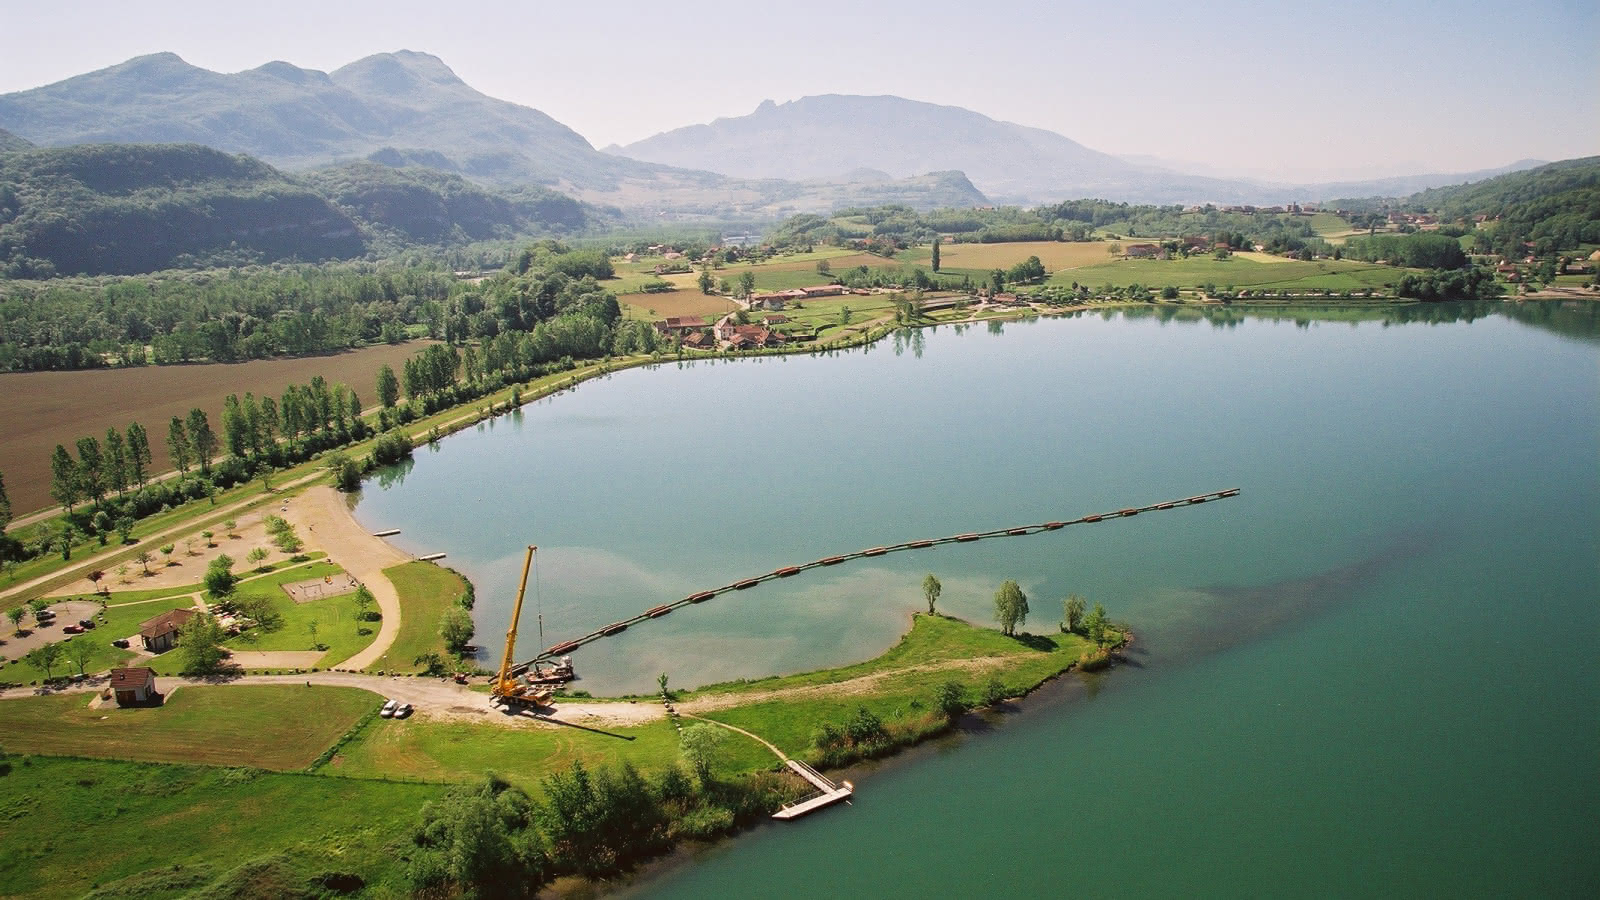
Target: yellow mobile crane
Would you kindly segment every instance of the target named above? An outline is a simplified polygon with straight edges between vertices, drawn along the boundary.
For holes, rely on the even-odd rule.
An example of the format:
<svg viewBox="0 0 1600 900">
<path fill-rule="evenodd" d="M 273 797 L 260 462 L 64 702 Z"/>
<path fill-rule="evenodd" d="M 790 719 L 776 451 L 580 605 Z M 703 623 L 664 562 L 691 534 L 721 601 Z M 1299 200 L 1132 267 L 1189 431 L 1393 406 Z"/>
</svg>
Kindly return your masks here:
<svg viewBox="0 0 1600 900">
<path fill-rule="evenodd" d="M 543 706 L 549 704 L 554 692 L 548 688 L 537 688 L 519 681 L 513 674 L 515 644 L 528 576 L 536 549 L 535 545 L 528 545 L 527 552 L 506 641 L 501 667 L 492 685 L 491 696 L 513 708 L 524 705 Z"/>
</svg>

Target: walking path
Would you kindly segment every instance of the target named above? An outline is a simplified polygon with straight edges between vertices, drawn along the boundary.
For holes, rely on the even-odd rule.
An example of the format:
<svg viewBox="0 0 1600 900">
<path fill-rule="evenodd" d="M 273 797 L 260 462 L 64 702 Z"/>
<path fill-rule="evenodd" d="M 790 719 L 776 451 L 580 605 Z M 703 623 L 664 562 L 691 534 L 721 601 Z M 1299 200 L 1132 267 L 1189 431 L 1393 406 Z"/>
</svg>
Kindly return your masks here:
<svg viewBox="0 0 1600 900">
<path fill-rule="evenodd" d="M 390 649 L 398 635 L 403 614 L 397 592 L 382 570 L 412 561 L 411 557 L 381 539 L 369 534 L 351 514 L 344 496 L 329 486 L 319 484 L 304 491 L 281 515 L 299 528 L 301 535 L 327 553 L 328 557 L 369 588 L 377 602 L 382 618 L 378 635 L 368 647 L 340 664 L 341 668 L 362 669 L 372 665 Z"/>
<path fill-rule="evenodd" d="M 74 564 L 0 591 L 0 600 L 54 583 L 67 584 L 76 576 L 82 576 L 94 569 L 104 569 L 117 555 L 137 553 L 136 547 L 118 547 L 88 556 L 83 556 Z M 218 505 L 203 516 L 188 519 L 168 529 L 140 538 L 139 545 L 154 547 L 173 542 L 187 534 L 196 534 L 202 528 L 201 521 L 227 517 L 227 513 L 235 513 L 261 501 L 261 495 L 254 495 L 231 503 Z M 280 493 L 305 485 L 323 476 L 324 471 L 319 469 L 293 481 L 282 484 L 274 490 Z"/>
</svg>

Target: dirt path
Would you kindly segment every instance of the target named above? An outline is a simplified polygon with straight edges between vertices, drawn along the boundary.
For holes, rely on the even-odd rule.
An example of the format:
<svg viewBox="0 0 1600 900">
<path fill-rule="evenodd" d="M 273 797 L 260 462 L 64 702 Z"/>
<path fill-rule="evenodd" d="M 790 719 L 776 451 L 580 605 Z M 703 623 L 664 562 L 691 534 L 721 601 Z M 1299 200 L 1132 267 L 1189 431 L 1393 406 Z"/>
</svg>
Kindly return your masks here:
<svg viewBox="0 0 1600 900">
<path fill-rule="evenodd" d="M 677 704 L 680 711 L 686 715 L 775 700 L 804 699 L 860 695 L 870 692 L 887 679 L 912 673 L 948 670 L 961 670 L 967 672 L 977 672 L 999 667 L 1008 661 L 1009 657 L 974 657 L 933 662 L 878 672 L 842 681 L 761 691 L 739 692 L 707 695 Z"/>
<path fill-rule="evenodd" d="M 397 592 L 390 581 L 383 574 L 383 569 L 409 562 L 412 558 L 381 539 L 371 535 L 351 515 L 344 497 L 330 486 L 318 485 L 308 489 L 279 513 L 295 525 L 306 542 L 325 551 L 330 559 L 348 572 L 371 591 L 383 616 L 378 634 L 368 647 L 342 663 L 341 668 L 361 669 L 371 665 L 390 649 L 398 634 L 403 614 Z"/>
<path fill-rule="evenodd" d="M 0 600 L 57 582 L 65 584 L 72 580 L 71 576 L 81 576 L 94 569 L 104 569 L 120 555 L 131 559 L 138 547 L 116 547 L 92 555 L 82 556 L 74 564 L 0 591 Z M 165 530 L 141 538 L 138 545 L 152 549 L 187 536 L 197 536 L 204 527 L 200 522 L 227 518 L 229 513 L 235 513 L 261 501 L 261 495 L 252 496 L 229 504 L 221 504 L 212 508 L 202 516 L 197 516 Z M 276 493 L 284 493 L 309 483 L 326 474 L 320 469 L 275 488 Z"/>
</svg>

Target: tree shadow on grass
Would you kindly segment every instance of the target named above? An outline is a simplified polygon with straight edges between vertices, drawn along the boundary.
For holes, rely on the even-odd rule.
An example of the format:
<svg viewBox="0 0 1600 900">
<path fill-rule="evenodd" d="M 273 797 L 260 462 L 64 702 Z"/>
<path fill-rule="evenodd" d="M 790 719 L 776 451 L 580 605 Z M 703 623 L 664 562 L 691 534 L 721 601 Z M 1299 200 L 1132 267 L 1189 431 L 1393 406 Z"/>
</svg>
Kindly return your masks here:
<svg viewBox="0 0 1600 900">
<path fill-rule="evenodd" d="M 1046 636 L 1027 633 L 1012 635 L 1014 640 L 1031 649 L 1043 652 L 1050 652 L 1057 649 L 1056 643 Z"/>
</svg>

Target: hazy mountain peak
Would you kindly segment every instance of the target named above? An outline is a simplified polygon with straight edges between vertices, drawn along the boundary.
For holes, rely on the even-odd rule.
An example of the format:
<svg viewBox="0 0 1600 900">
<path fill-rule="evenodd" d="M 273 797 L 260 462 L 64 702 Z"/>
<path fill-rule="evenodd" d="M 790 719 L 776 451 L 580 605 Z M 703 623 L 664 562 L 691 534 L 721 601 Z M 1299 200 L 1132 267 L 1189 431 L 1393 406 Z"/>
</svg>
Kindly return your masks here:
<svg viewBox="0 0 1600 900">
<path fill-rule="evenodd" d="M 328 74 L 318 70 L 306 69 L 285 61 L 275 60 L 266 63 L 250 71 L 256 73 L 280 79 L 293 84 L 329 84 L 330 80 Z"/>
<path fill-rule="evenodd" d="M 408 94 L 427 84 L 443 86 L 465 86 L 456 74 L 438 57 L 417 51 L 401 50 L 391 53 L 374 54 L 341 67 L 329 75 L 334 83 L 353 87 L 357 86 L 391 95 Z"/>
</svg>

